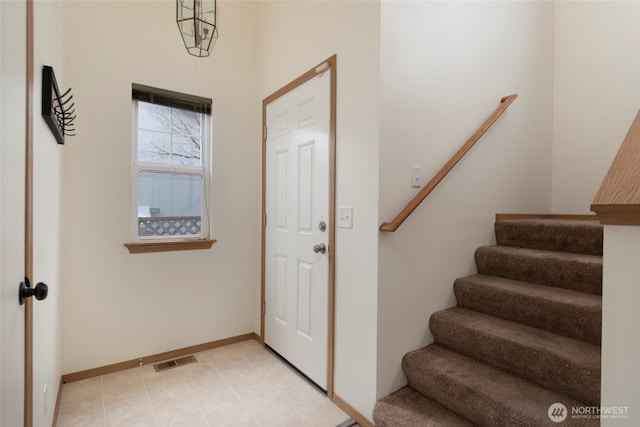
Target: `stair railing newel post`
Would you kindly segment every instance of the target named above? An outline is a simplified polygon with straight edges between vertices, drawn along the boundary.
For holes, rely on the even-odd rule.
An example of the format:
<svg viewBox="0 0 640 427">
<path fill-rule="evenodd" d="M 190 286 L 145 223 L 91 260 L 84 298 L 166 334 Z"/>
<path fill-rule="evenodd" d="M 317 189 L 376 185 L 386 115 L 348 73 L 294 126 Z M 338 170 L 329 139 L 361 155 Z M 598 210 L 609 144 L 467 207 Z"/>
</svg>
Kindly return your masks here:
<svg viewBox="0 0 640 427">
<path fill-rule="evenodd" d="M 500 105 L 494 112 L 476 131 L 465 143 L 433 177 L 400 212 L 391 222 L 382 223 L 379 229 L 383 232 L 395 232 L 398 228 L 438 185 L 442 180 L 456 165 L 504 112 L 519 95 L 513 94 L 501 98 Z"/>
</svg>

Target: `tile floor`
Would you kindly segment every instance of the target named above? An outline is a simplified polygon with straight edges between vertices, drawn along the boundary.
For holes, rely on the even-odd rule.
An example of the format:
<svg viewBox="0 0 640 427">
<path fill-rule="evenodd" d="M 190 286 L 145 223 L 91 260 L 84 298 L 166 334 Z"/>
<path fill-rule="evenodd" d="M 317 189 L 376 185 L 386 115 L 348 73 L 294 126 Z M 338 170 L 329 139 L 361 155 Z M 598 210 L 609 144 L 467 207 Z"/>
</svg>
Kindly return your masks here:
<svg viewBox="0 0 640 427">
<path fill-rule="evenodd" d="M 156 427 L 161 426 L 202 427 L 335 427 L 350 418 L 326 397 L 267 349 L 252 340 L 194 354 L 199 362 L 156 373 L 152 364 L 63 385 L 57 427 L 104 427 L 108 426 L 127 427 Z"/>
</svg>

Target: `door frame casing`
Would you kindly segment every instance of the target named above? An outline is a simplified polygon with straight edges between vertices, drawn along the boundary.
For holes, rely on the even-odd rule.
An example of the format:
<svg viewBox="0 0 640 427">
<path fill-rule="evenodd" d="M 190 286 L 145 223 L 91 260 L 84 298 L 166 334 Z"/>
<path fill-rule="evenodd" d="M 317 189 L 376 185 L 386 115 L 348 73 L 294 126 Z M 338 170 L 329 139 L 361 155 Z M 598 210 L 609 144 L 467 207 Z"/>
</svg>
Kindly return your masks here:
<svg viewBox="0 0 640 427">
<path fill-rule="evenodd" d="M 265 341 L 265 306 L 266 302 L 265 279 L 266 215 L 266 161 L 267 123 L 266 111 L 269 104 L 290 92 L 316 76 L 325 72 L 329 72 L 331 78 L 330 89 L 329 149 L 329 220 L 328 235 L 329 239 L 328 250 L 328 287 L 327 372 L 327 396 L 332 400 L 334 395 L 334 341 L 335 319 L 335 215 L 336 173 L 336 126 L 337 84 L 336 80 L 337 74 L 337 56 L 333 55 L 265 98 L 262 103 L 262 206 L 261 249 L 261 267 L 260 340 L 263 345 Z"/>
</svg>

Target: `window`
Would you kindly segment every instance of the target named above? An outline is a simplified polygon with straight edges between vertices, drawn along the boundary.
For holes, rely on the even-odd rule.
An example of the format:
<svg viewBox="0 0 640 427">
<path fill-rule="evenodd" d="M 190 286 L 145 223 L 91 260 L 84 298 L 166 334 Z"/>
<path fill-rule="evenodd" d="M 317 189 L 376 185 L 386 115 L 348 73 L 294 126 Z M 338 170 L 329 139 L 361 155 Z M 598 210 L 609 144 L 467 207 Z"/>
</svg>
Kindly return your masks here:
<svg viewBox="0 0 640 427">
<path fill-rule="evenodd" d="M 133 146 L 134 191 L 133 234 L 136 241 L 207 239 L 209 228 L 209 205 L 208 196 L 210 170 L 211 99 L 203 98 L 134 84 L 132 88 L 133 108 Z"/>
</svg>

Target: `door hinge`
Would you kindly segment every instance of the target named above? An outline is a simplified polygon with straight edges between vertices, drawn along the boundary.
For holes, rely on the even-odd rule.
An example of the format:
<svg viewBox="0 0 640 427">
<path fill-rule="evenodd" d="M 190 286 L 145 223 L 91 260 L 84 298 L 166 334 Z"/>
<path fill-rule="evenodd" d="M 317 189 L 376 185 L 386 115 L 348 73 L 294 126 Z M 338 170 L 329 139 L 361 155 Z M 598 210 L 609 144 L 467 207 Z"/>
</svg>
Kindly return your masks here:
<svg viewBox="0 0 640 427">
<path fill-rule="evenodd" d="M 266 125 L 264 128 L 264 133 L 263 137 L 266 141 L 267 137 L 268 129 Z"/>
<path fill-rule="evenodd" d="M 266 315 L 266 300 L 263 300 L 262 312 L 263 316 Z"/>
<path fill-rule="evenodd" d="M 264 226 L 266 229 L 267 225 L 267 215 L 265 212 L 264 217 Z"/>
</svg>

